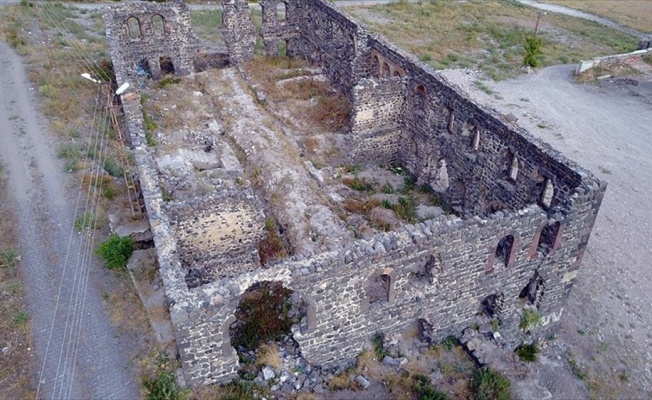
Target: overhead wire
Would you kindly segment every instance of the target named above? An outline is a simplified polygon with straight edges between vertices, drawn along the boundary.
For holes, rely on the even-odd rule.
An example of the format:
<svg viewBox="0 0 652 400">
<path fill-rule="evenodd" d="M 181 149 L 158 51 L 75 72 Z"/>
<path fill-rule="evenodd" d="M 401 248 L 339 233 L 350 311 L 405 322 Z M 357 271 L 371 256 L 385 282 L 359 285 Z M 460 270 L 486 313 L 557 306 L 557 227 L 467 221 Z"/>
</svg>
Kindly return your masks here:
<svg viewBox="0 0 652 400">
<path fill-rule="evenodd" d="M 62 394 L 68 361 L 70 357 L 69 352 L 72 346 L 71 372 L 74 370 L 74 357 L 78 348 L 81 331 L 83 313 L 89 269 L 82 267 L 88 264 L 95 239 L 93 230 L 91 240 L 81 241 L 80 248 L 84 247 L 83 259 L 79 250 L 76 265 L 80 266 L 80 271 L 74 270 L 75 275 L 70 305 L 72 305 L 72 296 L 75 295 L 76 306 L 68 307 L 65 330 L 67 331 L 71 309 L 73 313 L 72 323 L 68 340 L 60 393 Z M 57 295 L 57 299 L 48 337 L 45 354 L 37 388 L 37 398 L 43 382 L 43 376 L 52 339 L 53 330 L 60 305 L 64 280 L 68 264 L 74 231 L 74 224 L 72 224 L 64 265 L 62 271 L 60 286 Z M 75 46 L 71 40 L 71 48 L 77 61 L 101 78 L 106 77 L 104 72 L 80 46 Z M 42 14 L 54 27 L 67 32 L 73 37 L 72 33 L 48 6 L 46 2 L 41 4 Z M 101 90 L 98 84 L 98 91 L 94 108 L 91 126 L 91 138 L 86 149 L 88 155 L 93 141 L 97 147 L 97 140 L 92 141 L 92 127 L 95 123 Z M 98 193 L 99 165 L 94 185 L 92 181 L 88 191 L 85 209 L 87 210 L 92 186 L 93 196 L 99 198 Z M 64 332 L 63 340 L 53 390 L 53 398 L 55 395 L 64 343 L 68 332 Z M 83 187 L 83 181 L 81 181 L 73 218 L 77 218 Z M 69 377 L 68 395 L 72 394 L 72 377 Z M 108 114 L 105 107 L 102 111 L 104 115 L 105 127 Z M 100 141 L 100 147 L 104 147 L 104 136 Z M 94 208 L 96 214 L 99 204 L 99 199 Z M 84 161 L 84 171 L 88 161 L 87 157 Z"/>
</svg>

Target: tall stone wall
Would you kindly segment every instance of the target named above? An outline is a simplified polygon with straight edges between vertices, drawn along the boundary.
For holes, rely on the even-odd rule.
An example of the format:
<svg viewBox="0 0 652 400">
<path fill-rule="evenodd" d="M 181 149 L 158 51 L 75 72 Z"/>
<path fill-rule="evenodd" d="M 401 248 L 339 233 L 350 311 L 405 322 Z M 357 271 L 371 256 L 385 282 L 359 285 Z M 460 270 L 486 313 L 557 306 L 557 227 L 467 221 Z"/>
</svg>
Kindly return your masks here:
<svg viewBox="0 0 652 400">
<path fill-rule="evenodd" d="M 223 3 L 223 24 L 221 32 L 229 53 L 230 63 L 236 64 L 248 61 L 252 59 L 256 40 L 255 35 L 255 29 L 247 0 L 225 0 Z"/>
<path fill-rule="evenodd" d="M 367 79 L 361 79 L 353 89 L 353 109 L 351 125 L 352 143 L 349 157 L 353 163 L 369 162 L 390 163 L 397 161 L 397 156 L 400 145 L 401 130 L 403 125 L 403 117 L 405 106 L 405 82 L 400 78 L 388 78 L 379 80 Z"/>
<path fill-rule="evenodd" d="M 198 40 L 191 30 L 190 12 L 184 2 L 161 3 L 134 3 L 125 4 L 108 7 L 103 16 L 106 28 L 107 40 L 110 46 L 112 58 L 117 79 L 121 82 L 136 81 L 138 74 L 138 64 L 147 65 L 153 78 L 158 78 L 161 74 L 161 66 L 169 68 L 167 57 L 173 66 L 175 74 L 182 75 L 187 74 L 193 71 L 193 60 L 198 50 Z"/>
</svg>

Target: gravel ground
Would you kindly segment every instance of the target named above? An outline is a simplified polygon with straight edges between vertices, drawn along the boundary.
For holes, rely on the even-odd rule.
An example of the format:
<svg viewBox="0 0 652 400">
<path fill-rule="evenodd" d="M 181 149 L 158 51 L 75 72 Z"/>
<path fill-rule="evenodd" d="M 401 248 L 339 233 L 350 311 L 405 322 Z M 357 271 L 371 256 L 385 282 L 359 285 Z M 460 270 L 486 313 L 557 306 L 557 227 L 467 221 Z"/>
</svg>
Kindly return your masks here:
<svg viewBox="0 0 652 400">
<path fill-rule="evenodd" d="M 471 97 L 505 114 L 511 114 L 519 118 L 516 123 L 550 143 L 568 157 L 580 163 L 609 184 L 579 275 L 562 319 L 558 340 L 567 350 L 565 355 L 575 367 L 575 374 L 584 378 L 590 394 L 619 398 L 644 398 L 652 396 L 652 382 L 650 368 L 652 361 L 652 335 L 648 328 L 652 320 L 652 293 L 650 289 L 652 249 L 648 242 L 652 235 L 652 202 L 649 198 L 652 186 L 652 77 L 643 75 L 630 79 L 603 80 L 600 84 L 576 84 L 571 74 L 576 65 L 562 65 L 547 68 L 536 73 L 497 83 L 484 82 L 485 90 L 477 89 L 479 76 L 474 71 L 462 70 L 447 71 L 442 74 L 469 93 Z"/>
<path fill-rule="evenodd" d="M 26 78 L 20 57 L 4 43 L 0 42 L 0 62 L 3 72 L 0 77 L 0 157 L 7 168 L 11 199 L 16 205 L 20 246 L 30 319 L 36 354 L 34 361 L 35 383 L 40 398 L 105 398 L 130 399 L 139 397 L 136 371 L 129 365 L 134 346 L 133 338 L 127 338 L 109 323 L 101 295 L 112 278 L 95 259 L 89 264 L 76 262 L 83 236 L 71 232 L 80 185 L 63 172 L 62 161 L 56 159 L 57 142 L 47 131 L 46 124 L 37 111 L 35 94 Z"/>
</svg>

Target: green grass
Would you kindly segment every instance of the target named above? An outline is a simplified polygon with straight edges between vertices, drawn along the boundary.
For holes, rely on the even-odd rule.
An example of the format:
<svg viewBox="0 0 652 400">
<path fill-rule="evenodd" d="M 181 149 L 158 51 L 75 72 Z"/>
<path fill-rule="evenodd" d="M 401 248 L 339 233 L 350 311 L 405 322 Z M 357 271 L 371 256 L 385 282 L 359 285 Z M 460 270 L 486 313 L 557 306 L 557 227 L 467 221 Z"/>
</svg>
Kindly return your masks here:
<svg viewBox="0 0 652 400">
<path fill-rule="evenodd" d="M 20 311 L 19 311 L 13 316 L 12 321 L 14 325 L 19 326 L 26 324 L 29 319 L 29 317 L 26 311 L 22 310 Z"/>
<path fill-rule="evenodd" d="M 86 213 L 74 221 L 74 227 L 78 232 L 87 229 L 92 229 L 96 227 L 97 218 L 95 214 L 91 213 Z"/>
<path fill-rule="evenodd" d="M 392 42 L 396 43 L 436 69 L 455 67 L 472 67 L 481 69 L 494 79 L 499 80 L 520 74 L 525 52 L 525 36 L 533 34 L 537 10 L 514 2 L 493 0 L 481 0 L 457 1 L 439 0 L 419 3 L 395 3 L 365 7 L 347 7 L 347 11 L 372 30 L 385 36 Z M 538 37 L 542 40 L 541 66 L 573 62 L 601 55 L 615 54 L 636 49 L 637 39 L 592 22 L 570 17 L 549 13 L 541 24 Z"/>
</svg>

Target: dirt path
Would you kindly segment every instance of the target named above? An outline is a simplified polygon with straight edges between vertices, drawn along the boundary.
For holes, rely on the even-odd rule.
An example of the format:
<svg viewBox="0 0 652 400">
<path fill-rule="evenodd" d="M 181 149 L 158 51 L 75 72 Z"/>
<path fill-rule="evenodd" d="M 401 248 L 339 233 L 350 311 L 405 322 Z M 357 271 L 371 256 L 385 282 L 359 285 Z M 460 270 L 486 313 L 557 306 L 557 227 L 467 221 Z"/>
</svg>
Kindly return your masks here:
<svg viewBox="0 0 652 400">
<path fill-rule="evenodd" d="M 473 97 L 502 112 L 518 117 L 518 123 L 594 173 L 609 184 L 579 275 L 563 317 L 559 343 L 568 349 L 567 356 L 575 361 L 580 375 L 585 372 L 588 385 L 604 397 L 643 398 L 652 396 L 652 333 L 648 330 L 652 320 L 652 292 L 649 287 L 652 277 L 650 266 L 652 251 L 649 241 L 652 236 L 652 157 L 652 80 L 641 76 L 637 85 L 628 80 L 596 86 L 576 84 L 571 75 L 575 65 L 549 67 L 535 74 L 495 84 L 486 84 L 496 93 L 488 94 L 475 88 L 473 74 L 463 71 L 454 73 L 454 80 L 471 92 Z"/>
<path fill-rule="evenodd" d="M 519 3 L 545 11 L 557 13 L 591 21 L 610 27 L 626 34 L 637 37 L 645 36 L 645 34 L 632 28 L 626 27 L 612 20 L 588 13 L 571 8 L 558 5 L 541 3 L 534 0 L 517 0 Z"/>
<path fill-rule="evenodd" d="M 27 79 L 19 56 L 5 44 L 0 42 L 0 65 L 3 71 L 0 78 L 0 157 L 7 168 L 9 192 L 16 207 L 22 260 L 30 320 L 35 346 L 34 370 L 40 383 L 39 398 L 104 398 L 131 399 L 139 397 L 136 374 L 130 364 L 129 341 L 109 323 L 101 295 L 107 272 L 94 259 L 91 265 L 78 265 L 77 260 L 82 236 L 71 232 L 79 184 L 63 172 L 63 165 L 56 157 L 57 142 L 48 135 L 46 125 L 37 112 L 34 91 Z M 70 255 L 66 264 L 66 254 Z"/>
</svg>

